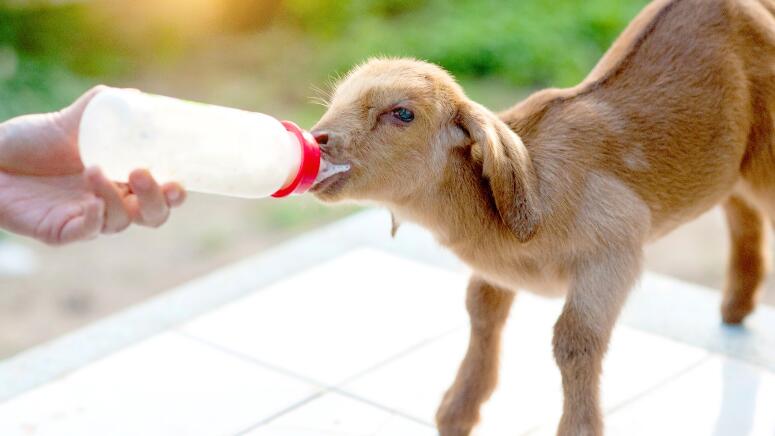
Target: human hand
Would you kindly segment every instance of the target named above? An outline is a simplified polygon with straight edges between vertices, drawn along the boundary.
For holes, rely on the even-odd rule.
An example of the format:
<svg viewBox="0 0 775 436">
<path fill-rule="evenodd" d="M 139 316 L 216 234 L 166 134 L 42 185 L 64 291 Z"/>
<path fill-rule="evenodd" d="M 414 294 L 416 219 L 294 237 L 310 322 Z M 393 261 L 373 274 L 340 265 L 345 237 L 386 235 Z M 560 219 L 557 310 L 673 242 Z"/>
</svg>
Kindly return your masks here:
<svg viewBox="0 0 775 436">
<path fill-rule="evenodd" d="M 0 124 L 0 227 L 55 245 L 92 238 L 101 233 L 113 233 L 124 230 L 131 222 L 156 228 L 167 220 L 170 208 L 181 205 L 185 198 L 185 191 L 178 183 L 170 183 L 160 186 L 146 170 L 136 170 L 130 175 L 129 183 L 115 183 L 106 179 L 98 168 L 84 168 L 78 149 L 78 129 L 83 112 L 87 104 L 103 87 L 96 87 L 86 93 L 70 106 L 58 112 L 23 116 Z"/>
</svg>

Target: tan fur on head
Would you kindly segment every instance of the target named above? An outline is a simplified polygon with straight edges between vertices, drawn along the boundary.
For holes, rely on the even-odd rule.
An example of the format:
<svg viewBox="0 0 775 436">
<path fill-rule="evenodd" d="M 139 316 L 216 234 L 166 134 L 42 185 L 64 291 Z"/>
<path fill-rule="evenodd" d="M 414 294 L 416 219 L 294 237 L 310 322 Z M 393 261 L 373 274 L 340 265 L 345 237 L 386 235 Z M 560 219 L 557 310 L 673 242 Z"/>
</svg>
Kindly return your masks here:
<svg viewBox="0 0 775 436">
<path fill-rule="evenodd" d="M 353 168 L 345 183 L 314 189 L 319 198 L 330 201 L 346 198 L 375 200 L 402 205 L 423 199 L 439 186 L 449 168 L 451 154 L 465 148 L 480 170 L 476 176 L 489 183 L 486 196 L 491 199 L 504 224 L 523 242 L 529 240 L 537 231 L 540 213 L 533 187 L 536 182 L 533 168 L 521 139 L 493 113 L 467 98 L 460 87 L 448 73 L 436 65 L 410 59 L 373 59 L 357 67 L 344 78 L 337 88 L 328 111 L 313 130 L 328 132 L 329 142 L 323 146 L 325 154 L 333 161 L 350 163 Z M 397 123 L 390 119 L 390 111 L 397 107 L 405 107 L 413 111 L 415 118 L 410 124 Z"/>
<path fill-rule="evenodd" d="M 432 135 L 444 124 L 452 122 L 456 112 L 453 102 L 463 97 L 462 89 L 440 68 L 431 64 L 405 59 L 373 59 L 357 67 L 344 78 L 337 87 L 327 112 L 313 130 L 329 132 L 329 142 L 324 146 L 324 153 L 333 161 L 346 161 L 353 166 L 346 184 L 316 190 L 317 196 L 326 200 L 349 198 L 400 202 L 413 195 L 417 188 L 438 179 L 439 174 L 433 172 L 442 166 L 445 152 L 440 147 L 450 146 L 448 137 L 440 141 Z M 411 124 L 401 125 L 390 118 L 390 111 L 397 107 L 406 107 L 414 112 L 415 118 Z"/>
<path fill-rule="evenodd" d="M 732 253 L 722 309 L 724 321 L 738 324 L 752 311 L 767 269 L 766 226 L 775 214 L 775 0 L 654 0 L 628 27 L 586 79 L 575 88 L 543 90 L 498 115 L 467 98 L 460 86 L 441 67 L 411 59 L 373 59 L 356 68 L 339 83 L 328 110 L 314 130 L 328 135 L 322 150 L 330 161 L 351 163 L 352 170 L 313 187 L 315 194 L 326 202 L 349 199 L 374 201 L 389 208 L 398 219 L 419 222 L 474 270 L 467 299 L 472 329 L 468 352 L 436 415 L 441 436 L 470 434 L 479 417 L 479 408 L 495 388 L 500 333 L 515 289 L 526 289 L 548 295 L 567 295 L 566 305 L 555 327 L 554 353 L 562 374 L 565 400 L 558 436 L 601 436 L 603 429 L 598 388 L 603 355 L 619 312 L 640 271 L 643 245 L 723 202 L 731 230 Z"/>
</svg>

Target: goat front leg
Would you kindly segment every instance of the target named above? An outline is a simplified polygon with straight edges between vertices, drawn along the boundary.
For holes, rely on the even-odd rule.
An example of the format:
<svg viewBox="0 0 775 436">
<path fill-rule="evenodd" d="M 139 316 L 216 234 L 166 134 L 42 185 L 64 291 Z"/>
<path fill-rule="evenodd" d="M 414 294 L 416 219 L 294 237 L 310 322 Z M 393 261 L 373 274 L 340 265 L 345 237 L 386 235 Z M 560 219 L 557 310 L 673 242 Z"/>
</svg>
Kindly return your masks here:
<svg viewBox="0 0 775 436">
<path fill-rule="evenodd" d="M 561 371 L 564 399 L 563 414 L 559 425 L 558 436 L 603 436 L 603 422 L 599 396 L 599 386 L 603 357 L 606 351 L 612 330 L 625 299 L 639 274 L 641 262 L 640 247 L 632 250 L 619 250 L 581 260 L 572 273 L 569 293 L 563 310 L 556 323 L 553 342 L 555 358 Z"/>
<path fill-rule="evenodd" d="M 496 287 L 477 277 L 472 277 L 468 286 L 466 304 L 470 319 L 471 329 L 468 349 L 454 382 L 444 396 L 436 416 L 438 428 L 441 436 L 468 436 L 479 419 L 480 407 L 491 395 L 497 383 L 501 333 L 508 316 L 514 297 L 514 292 Z"/>
</svg>

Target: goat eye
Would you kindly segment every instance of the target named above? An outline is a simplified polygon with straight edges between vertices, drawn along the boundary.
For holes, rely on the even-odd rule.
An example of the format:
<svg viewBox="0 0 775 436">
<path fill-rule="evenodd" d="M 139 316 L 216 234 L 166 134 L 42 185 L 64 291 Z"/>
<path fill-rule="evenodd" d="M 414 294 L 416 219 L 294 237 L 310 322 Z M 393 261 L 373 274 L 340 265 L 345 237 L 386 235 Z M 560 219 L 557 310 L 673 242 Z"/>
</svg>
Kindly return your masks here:
<svg viewBox="0 0 775 436">
<path fill-rule="evenodd" d="M 410 109 L 402 108 L 397 108 L 392 111 L 393 116 L 399 120 L 406 123 L 411 122 L 414 118 L 414 114 Z"/>
</svg>

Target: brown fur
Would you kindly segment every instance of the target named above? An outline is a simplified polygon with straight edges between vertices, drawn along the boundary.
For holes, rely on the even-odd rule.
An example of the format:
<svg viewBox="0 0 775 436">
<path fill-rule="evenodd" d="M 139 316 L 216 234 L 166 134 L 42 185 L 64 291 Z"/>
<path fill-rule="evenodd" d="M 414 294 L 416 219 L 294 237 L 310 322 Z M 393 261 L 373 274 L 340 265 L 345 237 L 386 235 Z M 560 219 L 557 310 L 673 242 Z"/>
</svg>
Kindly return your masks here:
<svg viewBox="0 0 775 436">
<path fill-rule="evenodd" d="M 327 112 L 315 128 L 318 135 L 327 134 L 323 150 L 331 161 L 351 162 L 352 170 L 315 186 L 316 196 L 327 201 L 347 199 L 372 201 L 388 207 L 398 219 L 421 223 L 476 272 L 469 288 L 468 304 L 472 327 L 470 346 L 453 385 L 444 397 L 436 418 L 442 435 L 468 435 L 477 421 L 480 406 L 496 386 L 499 335 L 513 297 L 507 294 L 522 288 L 549 295 L 567 295 L 566 305 L 555 327 L 554 352 L 562 374 L 565 404 L 558 435 L 602 435 L 603 429 L 598 390 L 602 359 L 620 309 L 640 272 L 642 246 L 723 202 L 731 228 L 732 257 L 722 311 L 725 322 L 738 323 L 752 310 L 766 270 L 764 222 L 775 215 L 773 116 L 775 96 L 775 0 L 655 0 L 630 25 L 586 79 L 575 88 L 543 90 L 497 116 L 471 100 L 445 71 L 434 65 L 409 59 L 377 59 L 357 67 L 339 84 Z M 410 123 L 397 122 L 390 112 L 398 106 L 413 110 L 416 118 Z"/>
</svg>

